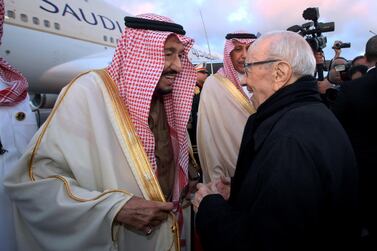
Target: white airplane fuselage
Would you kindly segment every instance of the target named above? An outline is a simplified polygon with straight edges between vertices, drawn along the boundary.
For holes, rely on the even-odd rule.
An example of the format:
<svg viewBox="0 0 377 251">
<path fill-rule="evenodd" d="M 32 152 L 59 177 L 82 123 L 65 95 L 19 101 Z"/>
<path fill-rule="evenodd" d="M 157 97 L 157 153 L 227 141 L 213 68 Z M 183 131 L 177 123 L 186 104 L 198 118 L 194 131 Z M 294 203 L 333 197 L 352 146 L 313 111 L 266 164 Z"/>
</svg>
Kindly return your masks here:
<svg viewBox="0 0 377 251">
<path fill-rule="evenodd" d="M 80 72 L 92 69 L 105 67 L 111 61 L 117 39 L 121 36 L 122 29 L 121 20 L 127 13 L 98 1 L 70 0 L 59 1 L 47 0 L 5 0 L 5 16 L 4 31 L 0 51 L 0 55 L 24 74 L 29 82 L 29 91 L 35 93 L 58 93 L 62 87 L 68 83 L 74 76 Z"/>
</svg>

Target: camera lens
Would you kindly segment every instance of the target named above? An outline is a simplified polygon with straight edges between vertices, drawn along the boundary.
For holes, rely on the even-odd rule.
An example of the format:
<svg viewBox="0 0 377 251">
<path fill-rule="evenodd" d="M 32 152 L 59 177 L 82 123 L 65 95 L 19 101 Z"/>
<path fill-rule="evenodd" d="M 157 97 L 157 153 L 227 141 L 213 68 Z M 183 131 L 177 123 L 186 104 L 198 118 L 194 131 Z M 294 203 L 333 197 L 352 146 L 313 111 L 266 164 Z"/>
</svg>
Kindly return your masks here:
<svg viewBox="0 0 377 251">
<path fill-rule="evenodd" d="M 334 67 L 337 72 L 344 71 L 346 70 L 346 66 L 343 64 L 339 65 L 335 65 Z"/>
</svg>

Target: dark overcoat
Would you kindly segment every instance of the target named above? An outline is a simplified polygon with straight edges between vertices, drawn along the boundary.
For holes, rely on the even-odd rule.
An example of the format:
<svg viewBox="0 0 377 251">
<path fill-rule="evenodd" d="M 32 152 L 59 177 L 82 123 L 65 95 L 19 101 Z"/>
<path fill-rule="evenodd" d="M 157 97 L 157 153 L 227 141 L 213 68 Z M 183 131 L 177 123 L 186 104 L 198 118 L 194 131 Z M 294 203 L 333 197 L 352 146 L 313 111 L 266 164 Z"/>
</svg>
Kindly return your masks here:
<svg viewBox="0 0 377 251">
<path fill-rule="evenodd" d="M 334 115 L 321 101 L 318 93 L 315 79 L 311 77 L 303 77 L 295 83 L 281 89 L 263 103 L 247 122 L 244 133 L 235 174 L 232 180 L 230 200 L 226 201 L 219 195 L 207 195 L 201 202 L 196 219 L 197 229 L 205 250 L 349 250 L 358 233 L 357 218 L 357 183 L 358 177 L 354 154 L 346 133 Z"/>
</svg>

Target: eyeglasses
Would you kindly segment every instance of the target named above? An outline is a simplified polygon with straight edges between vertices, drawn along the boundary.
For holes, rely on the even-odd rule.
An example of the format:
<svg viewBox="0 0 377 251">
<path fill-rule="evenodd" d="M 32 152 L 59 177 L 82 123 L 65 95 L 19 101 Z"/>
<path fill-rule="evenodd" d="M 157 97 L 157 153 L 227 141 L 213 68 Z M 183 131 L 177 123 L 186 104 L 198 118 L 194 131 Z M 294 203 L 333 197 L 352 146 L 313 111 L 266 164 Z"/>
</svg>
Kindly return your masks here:
<svg viewBox="0 0 377 251">
<path fill-rule="evenodd" d="M 258 65 L 270 63 L 281 61 L 280 59 L 271 59 L 269 60 L 259 61 L 246 63 L 245 61 L 244 65 L 244 68 L 246 73 L 248 72 L 248 68 L 249 68 L 254 65 Z"/>
</svg>

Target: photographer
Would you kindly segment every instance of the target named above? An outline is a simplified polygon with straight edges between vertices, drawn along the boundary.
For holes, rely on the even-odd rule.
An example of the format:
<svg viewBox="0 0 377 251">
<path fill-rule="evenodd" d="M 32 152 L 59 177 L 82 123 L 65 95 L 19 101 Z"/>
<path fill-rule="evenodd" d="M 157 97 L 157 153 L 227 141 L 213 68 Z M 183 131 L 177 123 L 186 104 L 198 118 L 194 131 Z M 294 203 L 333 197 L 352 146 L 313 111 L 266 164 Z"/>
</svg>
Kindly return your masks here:
<svg viewBox="0 0 377 251">
<path fill-rule="evenodd" d="M 348 72 L 350 67 L 348 60 L 340 56 L 342 48 L 349 48 L 351 43 L 344 43 L 341 41 L 337 40 L 332 47 L 335 53 L 333 58 L 330 62 L 328 69 L 328 73 L 326 79 L 322 80 L 318 80 L 318 87 L 322 98 L 324 103 L 329 106 L 335 101 L 339 87 L 343 82 L 351 79 Z M 316 57 L 317 64 L 321 63 L 320 58 Z"/>
<path fill-rule="evenodd" d="M 350 67 L 348 60 L 343 57 L 340 56 L 342 47 L 343 48 L 350 48 L 351 44 L 349 43 L 344 43 L 340 40 L 336 40 L 333 45 L 332 48 L 333 49 L 335 53 L 333 58 L 330 62 L 328 69 L 329 69 L 328 76 L 329 81 L 333 84 L 337 84 L 338 85 L 350 79 L 347 73 Z"/>
<path fill-rule="evenodd" d="M 348 60 L 342 57 L 337 57 L 335 58 L 334 58 L 329 67 L 327 78 L 330 82 L 330 83 L 335 85 L 339 85 L 346 81 L 350 80 L 347 72 L 349 68 L 349 65 Z"/>
<path fill-rule="evenodd" d="M 330 64 L 328 73 L 326 78 L 322 80 L 317 81 L 319 91 L 322 99 L 325 104 L 329 106 L 335 101 L 339 87 L 343 82 L 348 80 L 349 77 L 348 72 L 348 61 L 342 57 L 338 57 L 333 60 Z M 315 53 L 315 57 L 318 65 L 322 60 L 318 54 L 319 53 Z"/>
</svg>

